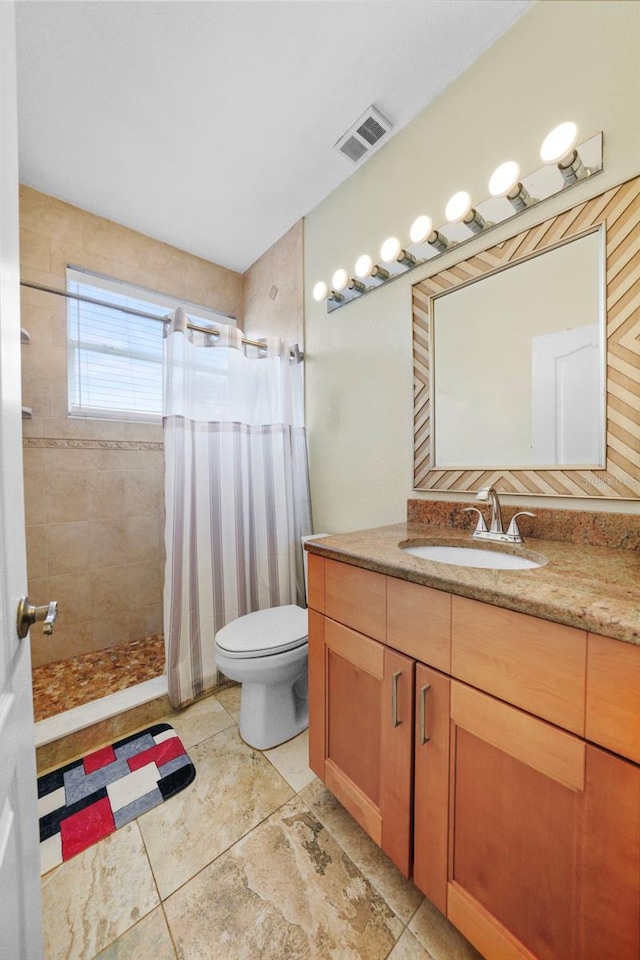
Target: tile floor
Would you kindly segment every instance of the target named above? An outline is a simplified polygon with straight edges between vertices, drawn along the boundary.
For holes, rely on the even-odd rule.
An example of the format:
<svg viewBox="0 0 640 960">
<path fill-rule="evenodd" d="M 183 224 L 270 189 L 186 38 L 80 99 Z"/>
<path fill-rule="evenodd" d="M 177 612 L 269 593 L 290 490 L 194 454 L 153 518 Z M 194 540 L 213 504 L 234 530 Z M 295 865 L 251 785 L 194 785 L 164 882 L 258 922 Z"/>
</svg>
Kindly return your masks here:
<svg viewBox="0 0 640 960">
<path fill-rule="evenodd" d="M 169 717 L 197 766 L 196 780 L 184 791 L 43 877 L 45 960 L 316 960 L 482 960 L 478 954 L 395 868 L 307 768 L 307 734 L 263 754 L 244 745 L 238 734 L 239 688 L 234 686 Z"/>
</svg>

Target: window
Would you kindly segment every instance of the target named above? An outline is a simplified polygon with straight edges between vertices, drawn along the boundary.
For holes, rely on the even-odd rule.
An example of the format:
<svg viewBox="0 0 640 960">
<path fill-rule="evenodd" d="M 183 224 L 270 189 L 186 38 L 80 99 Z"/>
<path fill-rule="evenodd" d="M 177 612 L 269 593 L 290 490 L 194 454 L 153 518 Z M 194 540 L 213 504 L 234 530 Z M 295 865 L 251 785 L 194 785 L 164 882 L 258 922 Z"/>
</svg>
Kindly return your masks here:
<svg viewBox="0 0 640 960">
<path fill-rule="evenodd" d="M 67 292 L 100 301 L 104 306 L 70 298 L 68 302 L 68 363 L 69 415 L 74 416 L 140 421 L 161 419 L 162 411 L 162 380 L 163 324 L 157 320 L 124 312 L 120 306 L 164 319 L 179 306 L 186 307 L 189 318 L 202 325 L 208 326 L 234 322 L 203 307 L 190 308 L 184 302 L 115 280 L 67 268 Z"/>
</svg>

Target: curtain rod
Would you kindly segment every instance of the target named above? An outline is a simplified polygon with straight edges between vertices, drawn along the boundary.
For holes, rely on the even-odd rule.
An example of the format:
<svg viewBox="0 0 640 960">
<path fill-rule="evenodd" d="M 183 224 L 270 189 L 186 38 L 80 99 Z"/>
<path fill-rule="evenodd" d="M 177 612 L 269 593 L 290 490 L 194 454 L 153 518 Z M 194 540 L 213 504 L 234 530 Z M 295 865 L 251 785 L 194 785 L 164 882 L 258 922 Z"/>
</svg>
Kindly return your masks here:
<svg viewBox="0 0 640 960">
<path fill-rule="evenodd" d="M 169 317 L 162 317 L 146 312 L 123 306 L 119 306 L 112 303 L 83 295 L 50 287 L 21 279 L 20 286 L 28 288 L 112 309 L 132 315 L 165 323 L 171 322 Z M 220 337 L 220 332 L 214 328 L 209 328 L 187 321 L 187 328 L 213 336 Z M 261 341 L 254 340 L 242 337 L 241 341 L 243 344 L 255 347 L 259 349 L 266 349 L 266 344 Z M 299 348 L 298 344 L 294 344 L 290 354 L 291 358 L 299 362 L 304 358 Z"/>
</svg>

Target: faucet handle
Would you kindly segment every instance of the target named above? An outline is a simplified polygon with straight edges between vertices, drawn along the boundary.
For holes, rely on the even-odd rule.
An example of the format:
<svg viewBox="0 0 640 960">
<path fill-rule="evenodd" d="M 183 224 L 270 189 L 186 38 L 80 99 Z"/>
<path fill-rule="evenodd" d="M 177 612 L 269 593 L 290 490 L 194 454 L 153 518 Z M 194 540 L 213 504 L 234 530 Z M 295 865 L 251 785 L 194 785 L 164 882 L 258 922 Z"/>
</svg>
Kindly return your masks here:
<svg viewBox="0 0 640 960">
<path fill-rule="evenodd" d="M 464 508 L 462 512 L 473 512 L 478 514 L 478 519 L 476 527 L 474 532 L 474 536 L 480 533 L 486 533 L 487 529 L 483 514 L 480 510 L 474 507 L 470 507 L 468 508 Z"/>
<path fill-rule="evenodd" d="M 516 518 L 523 515 L 534 518 L 537 515 L 528 511 L 519 511 L 511 519 L 507 532 L 507 537 L 516 542 L 523 542 L 523 538 L 519 529 Z"/>
</svg>

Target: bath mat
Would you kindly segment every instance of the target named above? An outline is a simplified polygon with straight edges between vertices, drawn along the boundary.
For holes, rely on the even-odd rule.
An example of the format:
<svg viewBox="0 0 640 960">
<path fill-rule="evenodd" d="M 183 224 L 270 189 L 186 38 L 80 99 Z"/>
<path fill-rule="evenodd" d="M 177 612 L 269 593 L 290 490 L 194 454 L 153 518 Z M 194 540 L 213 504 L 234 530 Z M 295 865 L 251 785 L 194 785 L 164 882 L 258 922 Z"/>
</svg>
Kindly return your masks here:
<svg viewBox="0 0 640 960">
<path fill-rule="evenodd" d="M 45 873 L 84 850 L 142 814 L 173 796 L 192 782 L 195 776 L 195 768 L 174 729 L 169 724 L 159 723 L 100 749 L 38 778 L 41 872 Z"/>
</svg>

